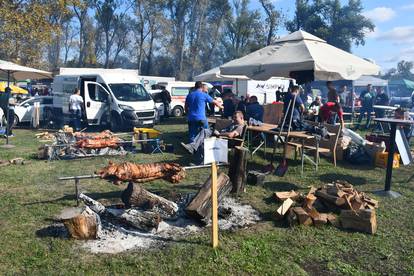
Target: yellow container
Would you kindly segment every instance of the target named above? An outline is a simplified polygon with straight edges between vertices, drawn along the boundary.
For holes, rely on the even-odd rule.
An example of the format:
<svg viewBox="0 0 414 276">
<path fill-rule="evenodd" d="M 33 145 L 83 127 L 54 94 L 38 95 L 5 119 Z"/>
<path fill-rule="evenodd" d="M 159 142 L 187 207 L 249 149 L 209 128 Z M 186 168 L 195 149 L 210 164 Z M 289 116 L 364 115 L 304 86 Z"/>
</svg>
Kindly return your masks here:
<svg viewBox="0 0 414 276">
<path fill-rule="evenodd" d="M 134 127 L 134 133 L 147 133 L 149 139 L 153 139 L 158 138 L 161 133 L 161 132 L 155 129 L 149 128 L 138 128 Z"/>
<path fill-rule="evenodd" d="M 387 167 L 388 156 L 388 152 L 378 152 L 376 155 L 375 161 L 375 165 L 378 167 L 385 168 Z M 400 160 L 400 155 L 396 153 L 394 153 L 393 164 L 393 168 L 399 168 Z"/>
</svg>

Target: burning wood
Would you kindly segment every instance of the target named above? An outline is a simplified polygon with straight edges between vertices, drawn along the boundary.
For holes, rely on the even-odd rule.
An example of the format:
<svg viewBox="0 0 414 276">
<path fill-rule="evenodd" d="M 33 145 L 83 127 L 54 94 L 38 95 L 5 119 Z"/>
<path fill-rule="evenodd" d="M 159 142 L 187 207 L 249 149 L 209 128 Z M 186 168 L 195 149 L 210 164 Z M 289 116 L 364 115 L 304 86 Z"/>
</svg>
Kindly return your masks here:
<svg viewBox="0 0 414 276">
<path fill-rule="evenodd" d="M 98 217 L 100 215 L 110 220 L 122 223 L 143 231 L 147 232 L 157 228 L 161 220 L 159 214 L 155 212 L 150 211 L 146 211 L 134 209 L 115 209 L 107 208 L 102 204 L 83 194 L 80 194 L 79 198 L 89 207 L 91 211 L 95 212 Z"/>
<path fill-rule="evenodd" d="M 178 208 L 177 204 L 164 198 L 154 194 L 144 189 L 141 185 L 134 183 L 130 182 L 127 187 L 123 192 L 121 196 L 123 202 L 127 208 L 134 207 L 143 208 L 160 214 L 161 218 L 165 219 L 169 219 L 174 218 L 177 214 Z"/>
<path fill-rule="evenodd" d="M 176 183 L 182 180 L 185 176 L 185 171 L 180 165 L 173 163 L 161 163 L 139 164 L 128 162 L 117 164 L 110 161 L 108 166 L 104 168 L 97 172 L 97 173 L 101 178 L 113 181 L 116 185 L 123 181 L 127 181 L 139 183 L 151 181 L 157 179 L 164 179 L 172 183 Z"/>
<path fill-rule="evenodd" d="M 312 187 L 306 196 L 298 196 L 293 191 L 289 192 L 278 192 L 275 196 L 280 199 L 287 198 L 277 212 L 278 218 L 287 214 L 287 220 L 291 226 L 299 224 L 320 226 L 328 223 L 336 225 L 345 229 L 349 229 L 375 234 L 377 227 L 375 213 L 375 208 L 378 208 L 378 201 L 370 198 L 365 193 L 357 191 L 350 183 L 339 181 L 325 185 L 322 188 L 316 189 Z M 329 212 L 341 213 L 338 222 L 335 215 Z M 296 207 L 291 201 L 296 197 Z"/>
</svg>

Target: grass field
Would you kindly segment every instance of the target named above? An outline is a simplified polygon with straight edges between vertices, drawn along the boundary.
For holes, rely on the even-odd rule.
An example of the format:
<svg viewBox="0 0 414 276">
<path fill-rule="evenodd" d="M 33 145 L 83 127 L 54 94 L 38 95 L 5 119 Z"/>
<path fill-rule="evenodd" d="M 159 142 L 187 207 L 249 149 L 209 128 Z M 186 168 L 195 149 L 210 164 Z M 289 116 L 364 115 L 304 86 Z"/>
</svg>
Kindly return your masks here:
<svg viewBox="0 0 414 276">
<path fill-rule="evenodd" d="M 74 205 L 72 183 L 58 182 L 56 177 L 73 175 L 90 174 L 107 163 L 108 158 L 47 162 L 34 159 L 37 148 L 40 144 L 34 137 L 35 132 L 28 130 L 15 130 L 16 137 L 10 141 L 17 147 L 13 149 L 0 149 L 0 160 L 21 157 L 32 160 L 29 165 L 0 167 L 0 274 L 93 274 L 178 275 L 348 275 L 414 275 L 414 183 L 412 166 L 394 170 L 393 189 L 404 195 L 400 199 L 380 199 L 380 206 L 377 211 L 378 231 L 376 235 L 348 232 L 328 226 L 319 228 L 302 226 L 290 228 L 282 223 L 276 223 L 271 220 L 271 213 L 275 211 L 277 204 L 271 197 L 274 191 L 294 189 L 305 192 L 310 185 L 318 186 L 336 179 L 348 180 L 360 190 L 368 193 L 383 188 L 385 174 L 384 170 L 367 165 L 358 167 L 340 162 L 336 169 L 327 160 L 323 160 L 319 172 L 315 173 L 310 165 L 306 166 L 304 177 L 300 176 L 300 162 L 291 161 L 288 173 L 282 178 L 270 176 L 263 187 L 249 187 L 239 200 L 250 204 L 262 214 L 263 221 L 253 227 L 233 232 L 221 232 L 219 250 L 210 249 L 208 232 L 174 243 L 165 248 L 124 253 L 115 255 L 94 255 L 81 249 L 76 241 L 47 236 L 40 230 L 50 225 L 54 216 L 64 208 Z M 175 145 L 176 154 L 152 155 L 137 154 L 111 160 L 130 160 L 139 162 L 166 161 L 176 161 L 186 166 L 190 161 L 189 156 L 180 148 L 179 143 L 186 140 L 184 121 L 172 119 L 159 127 L 164 133 L 164 140 Z M 208 170 L 193 170 L 182 183 L 174 185 L 161 180 L 145 184 L 148 189 L 166 196 L 173 192 L 197 191 L 195 184 L 203 183 L 209 174 Z M 119 201 L 119 194 L 122 188 L 101 180 L 82 180 L 82 190 L 97 200 Z M 263 153 L 259 152 L 249 163 L 249 167 L 259 169 L 267 163 L 263 158 Z"/>
</svg>

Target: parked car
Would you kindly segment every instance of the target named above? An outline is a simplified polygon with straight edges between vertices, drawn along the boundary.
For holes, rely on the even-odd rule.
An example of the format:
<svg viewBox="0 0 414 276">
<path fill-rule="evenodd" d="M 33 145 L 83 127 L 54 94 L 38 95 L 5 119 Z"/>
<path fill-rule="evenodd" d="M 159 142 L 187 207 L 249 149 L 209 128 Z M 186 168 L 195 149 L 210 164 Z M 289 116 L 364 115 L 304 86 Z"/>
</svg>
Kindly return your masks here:
<svg viewBox="0 0 414 276">
<path fill-rule="evenodd" d="M 15 112 L 14 125 L 21 123 L 25 123 L 30 122 L 35 102 L 40 102 L 40 121 L 44 121 L 48 116 L 48 112 L 51 112 L 53 105 L 53 100 L 52 96 L 41 96 L 39 97 L 31 98 L 20 103 L 15 106 Z M 5 123 L 6 119 L 2 109 L 0 109 L 0 115 Z"/>
</svg>

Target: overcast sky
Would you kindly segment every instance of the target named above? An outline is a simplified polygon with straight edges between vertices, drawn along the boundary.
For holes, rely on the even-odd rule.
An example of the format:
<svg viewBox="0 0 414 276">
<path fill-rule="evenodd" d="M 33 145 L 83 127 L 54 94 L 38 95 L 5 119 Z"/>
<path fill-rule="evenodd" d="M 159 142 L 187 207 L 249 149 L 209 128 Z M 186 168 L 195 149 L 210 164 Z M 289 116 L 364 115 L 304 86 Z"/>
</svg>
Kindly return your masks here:
<svg viewBox="0 0 414 276">
<path fill-rule="evenodd" d="M 372 20 L 376 26 L 375 32 L 369 33 L 364 46 L 354 46 L 352 49 L 353 53 L 361 57 L 374 59 L 373 60 L 382 67 L 382 72 L 390 68 L 395 67 L 398 61 L 403 60 L 414 61 L 414 0 L 363 0 L 364 14 Z M 291 20 L 295 9 L 295 0 L 274 0 L 276 6 L 284 11 Z M 253 8 L 260 8 L 259 0 L 253 0 L 251 4 Z M 287 33 L 284 28 L 278 31 L 279 36 Z M 345 3 L 348 1 L 341 1 Z"/>
</svg>

